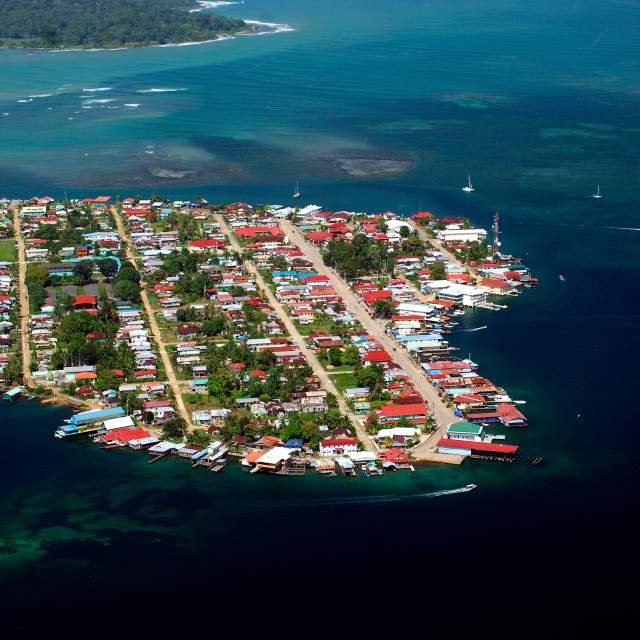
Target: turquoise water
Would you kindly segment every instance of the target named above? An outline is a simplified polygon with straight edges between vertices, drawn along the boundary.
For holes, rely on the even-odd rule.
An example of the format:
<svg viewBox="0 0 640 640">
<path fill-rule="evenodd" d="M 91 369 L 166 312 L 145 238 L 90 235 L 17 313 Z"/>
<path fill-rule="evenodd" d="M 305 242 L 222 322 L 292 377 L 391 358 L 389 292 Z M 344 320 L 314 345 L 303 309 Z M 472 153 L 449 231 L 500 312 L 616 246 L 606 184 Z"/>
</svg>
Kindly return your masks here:
<svg viewBox="0 0 640 640">
<path fill-rule="evenodd" d="M 158 191 L 179 197 L 202 195 L 216 201 L 286 202 L 300 178 L 304 200 L 328 207 L 409 213 L 419 208 L 465 216 L 488 228 L 494 210 L 502 214 L 505 249 L 523 256 L 543 282 L 498 313 L 478 311 L 467 315 L 461 328 L 488 325 L 485 331 L 452 334 L 450 341 L 481 364 L 481 371 L 524 401 L 530 428 L 507 434 L 529 454 L 546 457 L 541 468 L 470 463 L 460 468 L 425 466 L 414 473 L 371 479 L 252 477 L 230 467 L 221 474 L 198 473 L 176 460 L 149 466 L 144 455 L 52 440 L 49 435 L 65 413 L 26 402 L 0 408 L 3 433 L 0 506 L 0 578 L 9 588 L 15 612 L 36 605 L 49 612 L 63 582 L 91 612 L 94 601 L 134 594 L 146 603 L 170 600 L 176 611 L 214 601 L 233 610 L 258 588 L 262 601 L 301 611 L 335 593 L 335 574 L 343 569 L 330 550 L 348 548 L 348 565 L 358 578 L 345 590 L 356 603 L 381 581 L 381 566 L 392 561 L 394 579 L 414 599 L 442 606 L 442 594 L 463 584 L 526 620 L 524 632 L 563 605 L 565 626 L 589 625 L 615 608 L 623 620 L 631 601 L 617 588 L 633 570 L 634 495 L 638 487 L 632 405 L 637 383 L 640 232 L 639 197 L 640 7 L 632 2 L 414 1 L 254 0 L 220 9 L 229 15 L 291 24 L 296 31 L 190 47 L 68 53 L 1 52 L 0 119 L 0 191 L 8 195 L 131 194 Z M 263 589 L 255 568 L 285 561 L 287 569 L 273 590 Z M 435 497 L 424 495 L 469 483 L 479 484 L 474 493 Z M 459 191 L 470 172 L 477 190 L 472 196 Z M 587 197 L 598 183 L 606 197 L 599 202 Z M 506 558 L 507 570 L 495 570 L 497 557 Z"/>
</svg>

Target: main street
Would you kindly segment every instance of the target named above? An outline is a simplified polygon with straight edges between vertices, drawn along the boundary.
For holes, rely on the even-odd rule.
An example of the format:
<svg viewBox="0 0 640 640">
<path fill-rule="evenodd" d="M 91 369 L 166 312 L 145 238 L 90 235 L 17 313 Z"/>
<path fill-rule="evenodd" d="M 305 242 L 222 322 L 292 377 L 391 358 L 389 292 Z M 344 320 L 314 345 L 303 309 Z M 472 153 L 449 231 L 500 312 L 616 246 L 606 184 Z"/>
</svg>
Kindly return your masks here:
<svg viewBox="0 0 640 640">
<path fill-rule="evenodd" d="M 417 364 L 402 347 L 398 346 L 391 336 L 385 332 L 383 323 L 370 315 L 363 301 L 358 300 L 354 292 L 342 278 L 338 276 L 334 270 L 326 266 L 318 249 L 308 241 L 297 227 L 291 221 L 283 220 L 279 223 L 287 235 L 300 246 L 318 273 L 328 276 L 333 287 L 342 298 L 351 314 L 361 323 L 367 332 L 371 335 L 386 349 L 409 376 L 415 387 L 428 402 L 437 425 L 433 433 L 422 443 L 414 449 L 414 453 L 425 453 L 436 445 L 439 438 L 443 436 L 447 426 L 458 419 L 453 412 L 443 401 Z"/>
<path fill-rule="evenodd" d="M 28 292 L 26 284 L 26 257 L 24 240 L 21 231 L 20 220 L 19 203 L 14 201 L 9 205 L 13 212 L 14 235 L 17 243 L 18 253 L 18 285 L 20 312 L 21 344 L 22 367 L 24 384 L 31 388 L 35 386 L 30 367 L 31 359 L 29 336 L 29 305 Z"/>
<path fill-rule="evenodd" d="M 188 428 L 192 427 L 190 416 L 182 397 L 181 385 L 176 376 L 172 363 L 166 350 L 166 346 L 162 338 L 157 322 L 154 311 L 151 305 L 145 288 L 143 287 L 141 291 L 141 298 L 148 318 L 151 331 L 159 350 L 164 367 L 168 382 L 174 394 L 176 407 L 180 416 L 185 420 Z M 133 251 L 133 245 L 127 228 L 123 220 L 121 212 L 115 208 L 112 209 L 118 232 L 125 245 L 125 251 L 128 258 L 137 269 L 136 258 Z"/>
<path fill-rule="evenodd" d="M 265 293 L 271 305 L 281 318 L 291 338 L 305 356 L 307 361 L 320 381 L 323 387 L 335 395 L 341 412 L 349 418 L 355 429 L 362 446 L 367 450 L 373 452 L 378 451 L 357 416 L 350 410 L 342 394 L 338 391 L 330 377 L 321 365 L 314 352 L 310 349 L 290 318 L 283 306 L 277 299 L 253 263 L 245 262 L 245 268 L 255 278 L 257 283 Z M 216 216 L 225 234 L 229 239 L 234 250 L 241 254 L 243 250 L 221 214 Z"/>
</svg>

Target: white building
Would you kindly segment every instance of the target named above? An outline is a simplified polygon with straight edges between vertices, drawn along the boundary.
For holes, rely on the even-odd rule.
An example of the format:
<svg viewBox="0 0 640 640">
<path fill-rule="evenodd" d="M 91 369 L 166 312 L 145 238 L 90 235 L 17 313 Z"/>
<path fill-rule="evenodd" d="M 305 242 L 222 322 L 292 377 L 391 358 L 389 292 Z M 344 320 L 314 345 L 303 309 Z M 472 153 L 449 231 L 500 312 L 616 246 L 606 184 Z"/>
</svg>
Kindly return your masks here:
<svg viewBox="0 0 640 640">
<path fill-rule="evenodd" d="M 354 438 L 337 438 L 335 439 L 325 439 L 319 443 L 319 452 L 321 456 L 328 456 L 348 454 L 353 453 L 357 451 L 357 440 Z"/>
<path fill-rule="evenodd" d="M 443 300 L 447 300 L 455 302 L 464 306 L 474 307 L 485 303 L 487 298 L 487 292 L 485 288 L 459 284 L 452 284 L 448 287 L 438 291 L 438 297 Z"/>
<path fill-rule="evenodd" d="M 447 229 L 436 231 L 436 237 L 439 241 L 446 242 L 479 242 L 485 240 L 487 236 L 487 231 L 483 229 Z"/>
</svg>

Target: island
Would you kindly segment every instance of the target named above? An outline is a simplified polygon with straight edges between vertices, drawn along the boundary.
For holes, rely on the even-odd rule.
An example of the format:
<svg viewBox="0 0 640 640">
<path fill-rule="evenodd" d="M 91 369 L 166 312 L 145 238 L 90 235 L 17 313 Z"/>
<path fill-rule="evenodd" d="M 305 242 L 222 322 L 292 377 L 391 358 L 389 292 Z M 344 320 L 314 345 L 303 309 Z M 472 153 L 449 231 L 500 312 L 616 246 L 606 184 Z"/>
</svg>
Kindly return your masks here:
<svg viewBox="0 0 640 640">
<path fill-rule="evenodd" d="M 207 11 L 193 11 L 196 6 L 193 0 L 57 0 L 50 2 L 43 0 L 0 0 L 0 46 L 40 49 L 109 48 L 134 47 L 210 41 L 230 34 L 255 31 L 256 27 L 242 20 L 226 17 Z"/>
<path fill-rule="evenodd" d="M 21 397 L 63 404 L 77 411 L 54 431 L 55 438 L 67 441 L 88 438 L 104 449 L 130 448 L 147 452 L 151 463 L 171 455 L 216 473 L 233 461 L 247 472 L 299 476 L 310 470 L 326 476 L 377 476 L 395 471 L 413 471 L 420 462 L 462 465 L 468 458 L 493 462 L 539 464 L 541 456 L 525 455 L 498 430 L 526 427 L 529 421 L 505 389 L 480 372 L 480 365 L 459 351 L 459 333 L 488 327 L 458 327 L 467 311 L 500 312 L 512 297 L 523 294 L 537 282 L 525 264 L 502 249 L 498 214 L 494 217 L 493 236 L 467 219 L 423 211 L 412 214 L 336 212 L 317 205 L 291 206 L 175 200 L 157 194 L 113 199 L 110 195 L 68 200 L 46 196 L 23 200 L 0 199 L 0 235 L 6 235 L 0 267 L 0 307 L 5 331 L 0 369 L 0 396 L 9 403 Z M 473 484 L 452 491 L 471 491 Z"/>
</svg>

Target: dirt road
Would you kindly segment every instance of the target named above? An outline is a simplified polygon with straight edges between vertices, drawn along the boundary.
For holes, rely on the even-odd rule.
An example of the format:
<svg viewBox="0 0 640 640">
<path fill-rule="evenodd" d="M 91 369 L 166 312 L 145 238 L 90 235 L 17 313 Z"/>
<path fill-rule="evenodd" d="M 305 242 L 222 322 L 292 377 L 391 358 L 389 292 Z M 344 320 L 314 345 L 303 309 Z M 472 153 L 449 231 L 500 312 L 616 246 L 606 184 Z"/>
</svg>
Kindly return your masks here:
<svg viewBox="0 0 640 640">
<path fill-rule="evenodd" d="M 175 403 L 178 413 L 186 422 L 189 429 L 193 428 L 189 413 L 182 397 L 182 391 L 180 383 L 175 374 L 172 363 L 166 350 L 166 346 L 162 339 L 161 333 L 156 320 L 154 312 L 149 300 L 146 290 L 143 288 L 141 292 L 141 297 L 149 322 L 150 329 L 158 348 L 164 367 L 168 382 L 172 389 L 175 399 Z M 114 208 L 113 213 L 119 235 L 126 243 L 126 255 L 135 267 L 137 265 L 133 251 L 133 245 L 127 228 L 123 220 L 121 213 Z"/>
<path fill-rule="evenodd" d="M 309 364 L 325 389 L 335 395 L 341 412 L 350 419 L 363 446 L 368 451 L 377 452 L 376 448 L 359 419 L 349 408 L 342 394 L 338 391 L 330 377 L 321 365 L 313 351 L 308 346 L 281 304 L 268 286 L 255 266 L 248 261 L 244 266 L 252 275 L 260 287 L 265 293 L 271 305 L 279 315 L 292 339 L 305 356 Z M 234 250 L 242 254 L 242 249 L 222 216 L 218 214 L 216 218 L 229 239 Z"/>
<path fill-rule="evenodd" d="M 29 306 L 28 291 L 26 285 L 26 261 L 24 240 L 21 233 L 19 207 L 18 202 L 12 202 L 10 205 L 13 211 L 13 216 L 14 232 L 18 250 L 18 284 L 20 312 L 21 346 L 22 364 L 24 384 L 29 387 L 34 387 L 35 385 L 30 368 L 31 357 L 29 339 Z"/>
<path fill-rule="evenodd" d="M 341 296 L 352 315 L 359 320 L 367 332 L 371 335 L 391 354 L 393 358 L 404 370 L 408 374 L 416 388 L 430 405 L 437 424 L 437 428 L 426 441 L 413 450 L 418 453 L 434 447 L 448 425 L 458 419 L 450 408 L 446 406 L 415 361 L 408 354 L 403 348 L 398 345 L 392 337 L 385 332 L 383 322 L 371 317 L 364 302 L 358 300 L 355 294 L 344 280 L 338 276 L 334 270 L 326 266 L 318 249 L 306 240 L 301 231 L 289 221 L 283 219 L 280 223 L 287 236 L 302 248 L 307 257 L 313 264 L 316 271 L 321 274 L 328 276 L 337 293 Z"/>
</svg>

